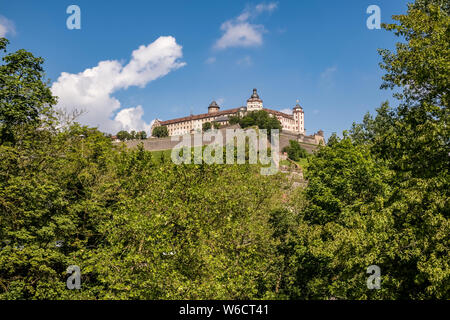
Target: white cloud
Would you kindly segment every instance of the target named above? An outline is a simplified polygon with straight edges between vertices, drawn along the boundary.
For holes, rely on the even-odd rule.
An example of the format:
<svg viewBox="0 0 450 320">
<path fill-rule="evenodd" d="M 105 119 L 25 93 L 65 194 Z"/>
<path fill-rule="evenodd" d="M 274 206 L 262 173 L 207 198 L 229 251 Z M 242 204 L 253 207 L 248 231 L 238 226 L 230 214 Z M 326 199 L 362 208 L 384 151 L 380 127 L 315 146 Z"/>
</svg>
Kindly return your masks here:
<svg viewBox="0 0 450 320">
<path fill-rule="evenodd" d="M 15 33 L 15 26 L 13 22 L 5 17 L 0 15 L 0 37 L 5 37 L 7 33 L 14 35 Z"/>
<path fill-rule="evenodd" d="M 255 18 L 263 12 L 271 12 L 277 8 L 278 4 L 274 3 L 264 4 L 263 3 L 251 7 L 247 7 L 237 18 L 226 21 L 220 26 L 223 33 L 222 37 L 217 40 L 214 46 L 214 48 L 221 50 L 231 47 L 245 47 L 260 46 L 263 42 L 263 35 L 266 31 L 263 25 L 252 24 L 248 21 Z"/>
<path fill-rule="evenodd" d="M 241 22 L 246 21 L 252 18 L 256 18 L 259 15 L 265 12 L 271 13 L 273 11 L 278 7 L 278 3 L 276 2 L 273 2 L 269 3 L 261 3 L 255 6 L 247 6 L 245 10 L 236 18 L 236 20 Z"/>
<path fill-rule="evenodd" d="M 239 65 L 246 66 L 250 66 L 254 63 L 253 62 L 250 56 L 248 56 L 248 55 L 238 60 L 237 63 Z"/>
<path fill-rule="evenodd" d="M 216 58 L 214 57 L 210 57 L 204 62 L 207 64 L 212 64 L 216 62 Z"/>
<path fill-rule="evenodd" d="M 63 72 L 58 79 L 52 86 L 53 95 L 59 96 L 58 107 L 70 112 L 75 109 L 86 112 L 76 121 L 91 126 L 98 126 L 100 130 L 112 133 L 123 130 L 149 131 L 151 124 L 147 124 L 142 118 L 144 111 L 142 106 L 122 109 L 121 102 L 111 95 L 116 91 L 133 86 L 145 87 L 148 83 L 165 75 L 185 65 L 185 63 L 178 60 L 182 57 L 182 47 L 176 43 L 176 39 L 170 36 L 160 37 L 152 43 L 146 46 L 142 45 L 138 49 L 133 51 L 131 60 L 125 66 L 117 60 L 100 61 L 96 67 L 87 69 L 77 74 Z M 114 113 L 120 110 L 114 118 Z"/>
<path fill-rule="evenodd" d="M 152 123 L 153 125 L 154 120 L 147 124 L 142 118 L 144 111 L 141 105 L 136 106 L 138 107 L 133 108 L 129 108 L 123 109 L 116 114 L 115 121 L 116 121 L 122 124 L 122 129 L 129 131 L 133 130 L 138 131 L 145 131 L 150 134 L 150 130 Z"/>
<path fill-rule="evenodd" d="M 267 4 L 263 3 L 256 5 L 255 9 L 257 14 L 259 14 L 265 11 L 270 12 L 271 12 L 277 8 L 278 4 L 279 3 L 272 2 Z"/>
<path fill-rule="evenodd" d="M 335 66 L 327 68 L 324 72 L 323 71 L 320 76 L 323 80 L 324 79 L 331 77 L 337 70 L 337 67 Z"/>
<path fill-rule="evenodd" d="M 334 75 L 337 71 L 338 70 L 336 66 L 334 66 L 328 68 L 320 74 L 320 83 L 321 85 L 326 87 L 330 87 L 334 86 Z"/>
<path fill-rule="evenodd" d="M 286 109 L 279 110 L 282 112 L 288 114 L 292 114 L 292 109 L 290 109 L 286 108 Z"/>
<path fill-rule="evenodd" d="M 235 24 L 234 22 L 228 21 L 222 24 L 221 28 L 224 32 L 223 36 L 215 43 L 215 48 L 220 49 L 225 49 L 229 47 L 247 47 L 258 46 L 262 44 L 262 35 L 265 30 L 262 25 L 254 25 L 246 22 L 244 23 L 239 23 Z"/>
</svg>

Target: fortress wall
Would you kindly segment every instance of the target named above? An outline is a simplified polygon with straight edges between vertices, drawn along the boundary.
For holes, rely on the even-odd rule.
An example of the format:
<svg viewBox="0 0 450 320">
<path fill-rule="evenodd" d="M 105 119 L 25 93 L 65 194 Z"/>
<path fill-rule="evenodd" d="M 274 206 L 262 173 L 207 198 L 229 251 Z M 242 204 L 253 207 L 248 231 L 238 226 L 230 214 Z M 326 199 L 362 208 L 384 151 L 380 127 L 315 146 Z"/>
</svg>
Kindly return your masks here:
<svg viewBox="0 0 450 320">
<path fill-rule="evenodd" d="M 280 153 L 284 147 L 289 146 L 289 141 L 292 140 L 297 140 L 301 146 L 302 147 L 309 153 L 313 153 L 317 148 L 318 146 L 316 141 L 315 138 L 306 138 L 305 136 L 301 136 L 293 134 L 287 133 L 282 132 L 280 135 Z"/>
<path fill-rule="evenodd" d="M 125 142 L 128 148 L 132 148 L 130 149 L 136 148 L 138 144 L 143 143 L 144 147 L 145 150 L 154 151 L 166 150 L 171 149 L 176 146 L 179 142 L 176 141 L 172 142 L 170 137 L 165 137 L 167 138 L 150 138 L 143 140 L 135 140 L 127 141 Z"/>
<path fill-rule="evenodd" d="M 164 138 L 150 138 L 143 140 L 133 140 L 125 142 L 128 148 L 136 148 L 138 144 L 143 143 L 145 150 L 154 151 L 169 150 L 173 148 L 182 141 L 180 136 L 177 141 L 171 141 L 171 137 L 166 137 Z M 307 152 L 311 153 L 318 148 L 317 147 L 318 142 L 316 142 L 315 136 L 299 136 L 299 135 L 287 132 L 281 132 L 280 135 L 280 145 L 280 153 L 284 147 L 289 146 L 289 140 L 297 140 L 300 144 Z M 238 126 L 234 125 L 225 127 L 219 129 L 221 132 L 224 139 L 224 147 L 225 145 L 226 129 L 235 129 L 240 127 Z M 191 135 L 191 146 L 194 146 L 194 137 L 195 136 Z M 206 142 L 208 141 L 203 141 L 203 145 L 207 145 L 213 143 L 214 141 Z"/>
<path fill-rule="evenodd" d="M 178 140 L 174 141 L 171 141 L 171 137 L 157 138 L 152 137 L 144 140 L 133 140 L 125 142 L 128 148 L 136 148 L 139 143 L 144 143 L 144 150 L 154 151 L 169 150 L 173 148 L 182 141 L 182 137 L 178 137 Z M 218 129 L 221 133 L 223 137 L 224 141 L 224 147 L 225 145 L 226 129 L 235 129 L 240 128 L 239 125 L 231 125 Z M 208 145 L 214 142 L 214 137 L 211 141 L 203 141 L 203 145 Z M 194 135 L 191 135 L 191 146 L 194 146 Z"/>
</svg>

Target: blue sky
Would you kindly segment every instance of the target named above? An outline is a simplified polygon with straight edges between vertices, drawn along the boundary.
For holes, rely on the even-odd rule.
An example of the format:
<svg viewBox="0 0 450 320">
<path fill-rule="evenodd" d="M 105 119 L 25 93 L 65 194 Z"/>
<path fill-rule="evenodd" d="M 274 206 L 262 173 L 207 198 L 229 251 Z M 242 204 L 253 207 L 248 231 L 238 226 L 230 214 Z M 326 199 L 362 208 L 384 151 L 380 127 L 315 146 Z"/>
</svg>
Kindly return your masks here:
<svg viewBox="0 0 450 320">
<path fill-rule="evenodd" d="M 397 40 L 392 33 L 381 30 L 369 30 L 366 25 L 368 6 L 374 4 L 380 6 L 382 22 L 391 22 L 391 15 L 406 13 L 407 0 L 286 1 L 247 2 L 241 1 L 80 1 L 15 1 L 0 1 L 0 24 L 6 25 L 6 37 L 11 41 L 10 50 L 24 48 L 45 59 L 46 76 L 54 83 L 64 71 L 67 77 L 53 88 L 62 95 L 61 104 L 67 107 L 83 106 L 83 110 L 93 106 L 80 120 L 108 131 L 117 130 L 121 125 L 147 129 L 153 118 L 167 119 L 205 112 L 211 100 L 216 99 L 224 109 L 244 105 L 253 88 L 257 87 L 265 107 L 278 110 L 291 109 L 298 98 L 305 112 L 305 127 L 309 135 L 323 128 L 327 137 L 332 133 L 348 129 L 354 121 L 360 121 L 367 111 L 373 112 L 385 99 L 393 100 L 391 92 L 380 90 L 382 72 L 379 67 L 378 48 L 393 48 Z M 76 3 L 81 9 L 81 30 L 70 30 L 65 26 L 68 15 L 65 8 Z M 233 38 L 233 32 L 241 32 L 241 38 Z M 139 50 L 137 58 L 131 58 L 134 50 Z M 73 91 L 74 83 L 78 83 L 78 91 Z"/>
</svg>

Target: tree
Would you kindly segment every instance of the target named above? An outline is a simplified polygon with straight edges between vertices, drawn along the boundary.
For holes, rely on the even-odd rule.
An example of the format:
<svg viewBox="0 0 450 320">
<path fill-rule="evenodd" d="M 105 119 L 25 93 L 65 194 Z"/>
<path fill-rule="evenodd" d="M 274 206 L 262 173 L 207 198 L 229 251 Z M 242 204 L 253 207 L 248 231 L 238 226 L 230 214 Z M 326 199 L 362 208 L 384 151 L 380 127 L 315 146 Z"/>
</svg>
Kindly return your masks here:
<svg viewBox="0 0 450 320">
<path fill-rule="evenodd" d="M 269 218 L 278 185 L 275 179 L 257 174 L 258 168 L 245 165 L 176 165 L 169 161 L 155 165 L 152 155 L 140 145 L 134 150 L 113 147 L 111 141 L 96 129 L 74 125 L 45 139 L 33 141 L 27 148 L 0 146 L 0 195 L 0 235 L 2 249 L 0 253 L 0 299 L 241 299 L 272 298 L 278 274 L 275 266 L 279 258 Z M 82 273 L 82 290 L 67 290 L 65 271 L 68 265 L 80 266 Z M 64 240 L 61 246 L 55 246 L 58 240 Z"/>
<path fill-rule="evenodd" d="M 274 116 L 270 116 L 268 112 L 264 110 L 260 110 L 258 111 L 252 111 L 248 113 L 241 119 L 239 123 L 242 128 L 246 128 L 252 126 L 258 126 L 259 129 L 266 129 L 269 131 L 272 129 L 276 129 L 281 130 L 281 124 L 278 119 Z"/>
<path fill-rule="evenodd" d="M 377 109 L 377 116 L 366 115 L 361 124 L 354 124 L 349 135 L 345 130 L 343 140 L 333 136 L 326 147 L 320 149 L 311 160 L 306 176 L 308 183 L 305 194 L 307 202 L 304 212 L 300 214 L 293 267 L 297 266 L 296 282 L 288 291 L 294 296 L 306 298 L 333 297 L 345 299 L 437 299 L 449 299 L 450 287 L 450 245 L 449 180 L 449 131 L 448 127 L 449 55 L 450 45 L 448 1 L 423 0 L 409 6 L 407 15 L 393 16 L 400 23 L 383 26 L 407 41 L 396 45 L 397 51 L 380 50 L 383 60 L 381 66 L 386 72 L 382 88 L 398 88 L 399 106 L 392 109 L 387 102 Z M 368 290 L 364 285 L 366 268 L 374 263 L 382 269 L 382 290 Z"/>
<path fill-rule="evenodd" d="M 141 132 L 137 132 L 136 137 L 136 139 L 143 140 L 147 139 L 147 135 L 145 131 L 139 131 Z"/>
<path fill-rule="evenodd" d="M 202 131 L 204 132 L 209 130 L 213 127 L 212 126 L 211 122 L 206 122 L 202 124 Z"/>
<path fill-rule="evenodd" d="M 287 153 L 290 160 L 297 161 L 301 159 L 301 158 L 305 158 L 309 155 L 308 154 L 306 150 L 300 146 L 299 142 L 295 140 L 289 140 L 289 146 L 285 147 L 283 151 Z"/>
<path fill-rule="evenodd" d="M 166 137 L 170 134 L 168 134 L 168 130 L 166 126 L 158 126 L 153 129 L 152 136 L 160 138 L 162 137 Z"/>
<path fill-rule="evenodd" d="M 208 165 L 204 164 L 176 165 L 170 160 L 170 153 L 160 152 L 159 157 L 145 150 L 141 142 L 135 149 L 113 145 L 110 138 L 96 129 L 73 123 L 67 126 L 45 126 L 37 120 L 1 125 L 14 127 L 14 139 L 20 143 L 0 143 L 0 299 L 382 299 L 450 299 L 450 268 L 449 175 L 447 66 L 442 59 L 448 47 L 448 37 L 441 32 L 448 27 L 448 3 L 440 0 L 418 0 L 400 20 L 399 34 L 408 34 L 406 44 L 397 46 L 397 52 L 383 51 L 387 85 L 399 86 L 400 105 L 395 108 L 384 102 L 375 116 L 367 115 L 340 138 L 333 134 L 328 143 L 311 156 L 309 168 L 305 175 L 308 187 L 294 189 L 284 175 L 262 176 L 255 165 Z M 82 290 L 67 290 L 65 272 L 68 265 L 80 265 L 82 273 Z M 368 290 L 366 269 L 370 264 L 381 267 L 381 290 Z M 266 128 L 276 124 L 263 113 L 249 114 L 246 123 Z M 22 99 L 2 105 L 5 114 L 21 109 Z M 18 77 L 16 87 L 26 86 L 28 80 Z M 44 108 L 38 119 L 53 112 Z M 427 64 L 433 72 L 421 69 Z"/>
<path fill-rule="evenodd" d="M 256 125 L 256 121 L 255 121 L 254 117 L 252 117 L 248 115 L 249 116 L 244 116 L 240 121 L 239 123 L 241 127 L 241 128 L 245 128 L 249 127 L 254 126 Z"/>
<path fill-rule="evenodd" d="M 170 160 L 158 162 L 140 143 L 135 149 L 127 149 L 125 145 L 113 145 L 111 139 L 100 131 L 73 122 L 61 128 L 55 119 L 55 128 L 45 127 L 41 130 L 19 131 L 20 144 L 0 144 L 0 299 L 254 299 L 275 298 L 274 292 L 280 273 L 277 268 L 282 257 L 277 250 L 278 240 L 272 237 L 274 227 L 270 222 L 270 213 L 278 200 L 279 178 L 260 175 L 258 165 L 176 165 Z M 66 270 L 71 264 L 81 267 L 82 290 L 66 290 Z M 130 138 L 128 132 L 124 131 L 117 134 L 124 140 Z"/>
<path fill-rule="evenodd" d="M 114 195 L 108 200 L 102 197 L 103 191 L 110 192 L 115 189 L 97 189 L 108 179 L 113 151 L 110 139 L 97 130 L 73 124 L 71 127 L 52 132 L 44 130 L 39 131 L 40 136 L 29 136 L 24 143 L 13 146 L 0 145 L 0 153 L 5 156 L 0 157 L 0 192 L 2 200 L 0 204 L 0 235 L 2 251 L 0 249 L 0 299 L 47 299 L 94 298 L 93 292 L 73 293 L 65 287 L 65 270 L 70 265 L 80 265 L 80 257 L 90 255 L 88 248 L 96 247 L 103 237 L 99 232 L 100 222 L 108 219 L 106 200 L 110 204 L 115 203 Z M 17 171 L 17 165 L 24 169 Z M 59 240 L 64 241 L 57 246 Z M 89 281 L 89 277 L 82 280 Z"/>
<path fill-rule="evenodd" d="M 404 251 L 402 272 L 412 276 L 404 280 L 403 289 L 405 295 L 418 297 L 422 296 L 448 298 L 450 290 L 450 272 L 449 263 L 443 257 L 450 255 L 448 236 L 442 239 L 441 234 L 449 234 L 449 189 L 450 147 L 449 116 L 450 64 L 448 58 L 450 54 L 450 14 L 448 1 L 431 0 L 417 2 L 409 6 L 407 14 L 393 17 L 400 23 L 384 26 L 387 30 L 394 31 L 397 36 L 403 37 L 406 43 L 397 44 L 396 52 L 381 50 L 383 61 L 381 67 L 386 71 L 382 88 L 398 88 L 400 92 L 396 96 L 401 104 L 392 113 L 394 126 L 386 126 L 383 120 L 375 131 L 375 137 L 372 149 L 376 156 L 386 161 L 395 174 L 390 182 L 396 193 L 390 200 L 394 209 L 396 225 L 403 227 L 396 231 L 400 234 L 398 241 L 409 248 Z M 387 118 L 383 114 L 380 119 Z"/>
<path fill-rule="evenodd" d="M 386 179 L 389 175 L 389 170 L 372 156 L 366 146 L 354 146 L 350 138 L 346 137 L 332 145 L 321 148 L 311 160 L 306 175 L 308 185 L 305 191 L 306 205 L 300 213 L 295 252 L 296 259 L 291 263 L 296 269 L 296 280 L 290 292 L 297 298 L 328 299 L 332 297 L 343 299 L 398 298 L 398 280 L 397 276 L 399 265 L 394 264 L 392 257 L 398 254 L 399 247 L 395 242 L 396 233 L 391 210 L 387 209 L 387 202 L 392 191 Z M 365 272 L 369 265 L 377 265 L 381 267 L 383 275 L 382 290 L 369 290 L 365 284 L 367 276 Z M 402 281 L 410 275 L 403 275 Z"/>
<path fill-rule="evenodd" d="M 240 123 L 240 119 L 239 115 L 234 115 L 236 116 L 230 116 L 229 119 L 229 124 L 231 125 L 238 124 Z"/>
<path fill-rule="evenodd" d="M 119 131 L 116 135 L 118 139 L 122 141 L 131 140 L 132 137 L 131 136 L 127 131 L 123 130 Z"/>
<path fill-rule="evenodd" d="M 0 67 L 0 141 L 5 141 L 14 142 L 15 138 L 15 128 L 22 125 L 32 125 L 36 126 L 41 123 L 43 117 L 50 117 L 51 107 L 56 104 L 56 99 L 51 93 L 48 83 L 44 81 L 44 71 L 42 67 L 44 60 L 23 49 L 7 54 L 2 59 L 4 63 Z M 6 48 L 9 42 L 6 38 L 0 38 L 0 50 L 6 52 Z"/>
<path fill-rule="evenodd" d="M 432 5 L 439 8 L 439 9 L 444 11 L 447 15 L 450 15 L 450 4 L 448 1 L 444 0 L 416 0 L 415 2 L 411 4 L 411 8 L 420 10 L 424 12 L 429 12 L 429 6 Z"/>
<path fill-rule="evenodd" d="M 176 166 L 171 161 L 164 163 L 158 171 L 146 164 L 145 156 L 136 151 L 117 163 L 120 174 L 117 178 L 124 183 L 117 196 L 124 198 L 113 211 L 113 218 L 105 222 L 102 231 L 107 237 L 102 249 L 97 252 L 94 257 L 84 263 L 89 276 L 107 280 L 85 284 L 85 290 L 94 290 L 100 284 L 107 287 L 99 293 L 103 298 L 166 299 L 224 299 L 270 297 L 276 281 L 274 263 L 278 259 L 269 222 L 270 200 L 276 189 L 272 179 L 255 174 L 254 170 L 238 165 L 198 165 Z"/>
<path fill-rule="evenodd" d="M 222 125 L 218 122 L 212 122 L 212 125 L 214 129 L 219 129 L 221 126 Z"/>
<path fill-rule="evenodd" d="M 448 61 L 450 54 L 450 17 L 448 11 L 448 2 L 435 1 L 420 1 L 409 6 L 407 15 L 393 16 L 400 24 L 391 24 L 383 26 L 390 31 L 394 31 L 396 35 L 404 38 L 407 42 L 397 44 L 397 51 L 379 50 L 383 60 L 381 68 L 386 71 L 382 88 L 400 88 L 399 92 L 395 96 L 401 102 L 393 116 L 396 126 L 391 128 L 389 132 L 380 137 L 380 144 L 381 150 L 390 149 L 384 156 L 391 159 L 393 164 L 398 166 L 399 170 L 410 170 L 422 176 L 433 175 L 440 172 L 445 172 L 449 165 L 449 117 L 450 65 Z M 393 144 L 397 144 L 398 148 L 392 148 Z"/>
</svg>

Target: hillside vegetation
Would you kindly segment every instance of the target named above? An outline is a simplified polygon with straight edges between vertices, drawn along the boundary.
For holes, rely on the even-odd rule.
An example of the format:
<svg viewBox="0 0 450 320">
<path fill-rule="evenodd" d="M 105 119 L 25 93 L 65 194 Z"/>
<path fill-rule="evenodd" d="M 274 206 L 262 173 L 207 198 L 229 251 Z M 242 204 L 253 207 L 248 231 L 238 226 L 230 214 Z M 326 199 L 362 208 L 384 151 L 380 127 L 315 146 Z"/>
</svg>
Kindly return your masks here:
<svg viewBox="0 0 450 320">
<path fill-rule="evenodd" d="M 407 14 L 394 17 L 397 23 L 383 26 L 401 39 L 395 51 L 381 50 L 384 88 L 397 88 L 397 107 L 384 103 L 374 116 L 368 115 L 339 138 L 336 134 L 308 160 L 306 175 L 308 186 L 292 189 L 282 173 L 269 176 L 260 175 L 258 165 L 174 165 L 168 157 L 146 151 L 141 147 L 131 150 L 115 144 L 102 132 L 73 122 L 63 125 L 53 107 L 57 102 L 44 79 L 43 60 L 24 50 L 5 54 L 0 71 L 0 299 L 450 299 L 449 125 L 450 35 L 449 7 L 446 1 L 418 0 L 409 6 Z M 68 290 L 66 268 L 76 264 L 81 270 L 81 290 Z M 381 289 L 368 290 L 366 269 L 372 265 L 380 266 Z M 0 50 L 7 49 L 8 40 L 0 38 Z"/>
</svg>

